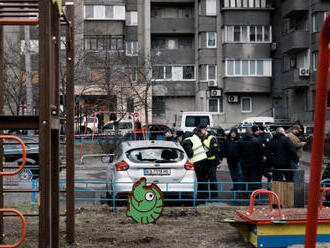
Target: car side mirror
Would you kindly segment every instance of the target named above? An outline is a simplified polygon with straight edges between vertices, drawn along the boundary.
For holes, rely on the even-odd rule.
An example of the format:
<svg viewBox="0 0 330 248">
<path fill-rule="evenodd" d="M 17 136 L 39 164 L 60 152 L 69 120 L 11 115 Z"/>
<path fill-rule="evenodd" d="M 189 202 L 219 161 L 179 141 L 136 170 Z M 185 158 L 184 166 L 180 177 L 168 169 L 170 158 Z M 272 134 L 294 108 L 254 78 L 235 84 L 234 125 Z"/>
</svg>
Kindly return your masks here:
<svg viewBox="0 0 330 248">
<path fill-rule="evenodd" d="M 103 163 L 112 163 L 114 160 L 114 156 L 112 155 L 107 156 L 102 157 L 102 159 L 101 159 Z"/>
</svg>

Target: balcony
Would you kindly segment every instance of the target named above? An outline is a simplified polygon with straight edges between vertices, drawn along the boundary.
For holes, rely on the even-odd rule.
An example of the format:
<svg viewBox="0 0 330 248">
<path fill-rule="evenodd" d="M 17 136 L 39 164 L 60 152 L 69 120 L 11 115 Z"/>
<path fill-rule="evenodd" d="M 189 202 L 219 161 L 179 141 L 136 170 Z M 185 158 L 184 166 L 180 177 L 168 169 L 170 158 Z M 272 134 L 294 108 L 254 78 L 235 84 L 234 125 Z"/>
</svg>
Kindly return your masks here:
<svg viewBox="0 0 330 248">
<path fill-rule="evenodd" d="M 287 88 L 292 88 L 307 87 L 309 84 L 311 76 L 311 73 L 308 77 L 308 75 L 304 76 L 299 76 L 299 68 L 295 68 L 295 69 L 285 72 L 282 75 L 282 80 L 283 84 L 282 87 L 286 89 Z"/>
<path fill-rule="evenodd" d="M 305 14 L 309 9 L 309 1 L 303 0 L 285 0 L 281 2 L 282 10 L 282 16 L 287 18 L 290 17 L 298 17 Z"/>
<path fill-rule="evenodd" d="M 293 31 L 293 32 L 286 34 L 283 37 L 282 35 L 283 52 L 294 52 L 305 49 L 309 48 L 309 32 L 307 31 Z"/>
<path fill-rule="evenodd" d="M 172 50 L 168 49 L 160 50 L 156 49 L 152 49 L 152 53 L 153 57 L 157 56 L 157 61 L 161 61 L 160 65 L 161 64 L 194 64 L 195 62 L 195 53 L 194 49 L 190 48 L 191 49 L 188 48 L 184 49 L 174 49 Z"/>
<path fill-rule="evenodd" d="M 192 18 L 151 18 L 151 33 L 154 34 L 190 34 L 194 33 L 194 19 Z"/>
<path fill-rule="evenodd" d="M 224 83 L 225 87 L 224 88 L 226 93 L 239 93 L 237 92 L 244 93 L 271 93 L 271 78 L 269 77 L 226 77 L 228 78 L 224 78 Z"/>
<path fill-rule="evenodd" d="M 153 96 L 195 96 L 195 81 L 191 81 L 187 82 L 188 81 L 183 81 L 177 82 L 179 81 L 174 82 L 164 81 L 158 81 L 160 82 L 155 82 L 153 86 Z"/>
</svg>

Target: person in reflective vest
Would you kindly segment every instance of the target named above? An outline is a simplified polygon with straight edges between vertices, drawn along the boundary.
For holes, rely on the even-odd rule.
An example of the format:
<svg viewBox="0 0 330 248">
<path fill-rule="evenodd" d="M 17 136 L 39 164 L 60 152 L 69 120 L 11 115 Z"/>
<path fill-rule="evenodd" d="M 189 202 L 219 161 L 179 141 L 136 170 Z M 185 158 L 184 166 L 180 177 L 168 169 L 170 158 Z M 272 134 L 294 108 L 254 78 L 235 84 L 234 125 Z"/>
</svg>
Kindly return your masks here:
<svg viewBox="0 0 330 248">
<path fill-rule="evenodd" d="M 196 133 L 189 132 L 185 132 L 182 136 L 178 136 L 178 140 L 181 144 L 185 151 L 188 157 L 189 162 L 194 163 L 194 169 L 196 174 L 198 185 L 198 193 L 197 195 L 198 199 L 205 199 L 208 197 L 207 190 L 207 164 L 208 162 L 206 152 L 203 145 L 201 140 Z"/>
<path fill-rule="evenodd" d="M 217 156 L 219 153 L 219 148 L 218 143 L 216 137 L 209 133 L 206 128 L 206 125 L 200 123 L 199 127 L 200 131 L 203 141 L 204 148 L 206 152 L 208 163 L 207 168 L 207 172 L 209 183 L 209 188 L 211 192 L 211 196 L 213 199 L 218 197 L 217 196 L 217 178 L 216 174 L 217 168 L 220 162 Z"/>
</svg>

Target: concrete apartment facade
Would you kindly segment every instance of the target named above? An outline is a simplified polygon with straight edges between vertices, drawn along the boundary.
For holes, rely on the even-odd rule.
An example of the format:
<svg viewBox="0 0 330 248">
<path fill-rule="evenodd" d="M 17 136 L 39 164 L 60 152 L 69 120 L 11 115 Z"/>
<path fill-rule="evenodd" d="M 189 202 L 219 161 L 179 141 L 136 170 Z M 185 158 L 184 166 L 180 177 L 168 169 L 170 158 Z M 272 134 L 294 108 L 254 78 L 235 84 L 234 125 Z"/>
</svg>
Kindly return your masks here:
<svg viewBox="0 0 330 248">
<path fill-rule="evenodd" d="M 304 123 L 311 124 L 314 117 L 314 103 L 315 99 L 318 55 L 318 48 L 322 23 L 330 11 L 330 2 L 326 0 L 277 0 L 274 4 L 275 10 L 272 17 L 273 33 L 276 44 L 276 50 L 272 53 L 273 63 L 273 91 L 273 106 L 279 117 L 295 120 L 300 120 Z M 330 115 L 328 110 L 327 121 L 327 126 L 329 130 Z M 330 101 L 327 106 L 330 107 Z"/>
<path fill-rule="evenodd" d="M 105 94 L 92 87 L 94 81 L 106 72 L 100 74 L 100 70 L 105 67 L 104 57 L 110 56 L 112 62 L 123 61 L 127 64 L 138 64 L 140 60 L 148 60 L 152 68 L 149 75 L 152 79 L 152 87 L 150 91 L 150 113 L 149 122 L 171 126 L 175 123 L 180 112 L 193 111 L 208 111 L 213 113 L 216 125 L 228 127 L 250 116 L 272 116 L 293 121 L 299 119 L 304 123 L 311 124 L 313 117 L 319 36 L 322 22 L 330 9 L 330 2 L 325 0 L 141 0 L 76 0 L 75 5 L 75 24 L 76 56 L 82 53 L 87 54 L 83 69 L 80 70 L 76 79 L 76 94 L 80 96 L 80 105 L 93 105 Z M 119 105 L 118 94 L 114 93 L 109 103 L 106 110 L 116 111 Z M 127 99 L 127 110 L 134 112 L 134 99 Z M 135 72 L 130 71 L 129 81 L 140 76 Z"/>
</svg>

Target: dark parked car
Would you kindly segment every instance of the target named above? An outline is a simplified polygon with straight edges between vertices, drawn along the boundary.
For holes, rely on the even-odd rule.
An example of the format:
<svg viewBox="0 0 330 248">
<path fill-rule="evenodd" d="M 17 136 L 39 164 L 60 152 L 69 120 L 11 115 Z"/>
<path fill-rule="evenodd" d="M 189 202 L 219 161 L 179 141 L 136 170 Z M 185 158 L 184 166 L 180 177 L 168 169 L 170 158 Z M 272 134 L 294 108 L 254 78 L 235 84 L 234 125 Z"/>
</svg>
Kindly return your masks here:
<svg viewBox="0 0 330 248">
<path fill-rule="evenodd" d="M 150 138 L 151 140 L 155 140 L 157 139 L 157 135 L 164 135 L 164 132 L 169 129 L 169 127 L 165 125 L 157 124 L 149 124 L 148 127 L 148 129 L 146 128 L 147 126 L 145 125 L 143 126 L 143 130 L 146 131 L 150 132 Z"/>
<path fill-rule="evenodd" d="M 39 140 L 38 136 L 17 136 L 25 143 L 36 143 L 34 144 L 26 144 L 26 165 L 39 165 L 39 143 L 38 145 Z M 20 144 L 15 140 L 7 139 L 3 142 L 10 143 L 14 144 L 5 144 L 3 154 L 4 154 L 5 162 L 14 162 L 20 165 L 22 161 L 22 148 Z M 25 180 L 29 180 L 33 178 L 39 178 L 39 168 L 24 168 L 20 174 L 20 178 Z"/>
</svg>

